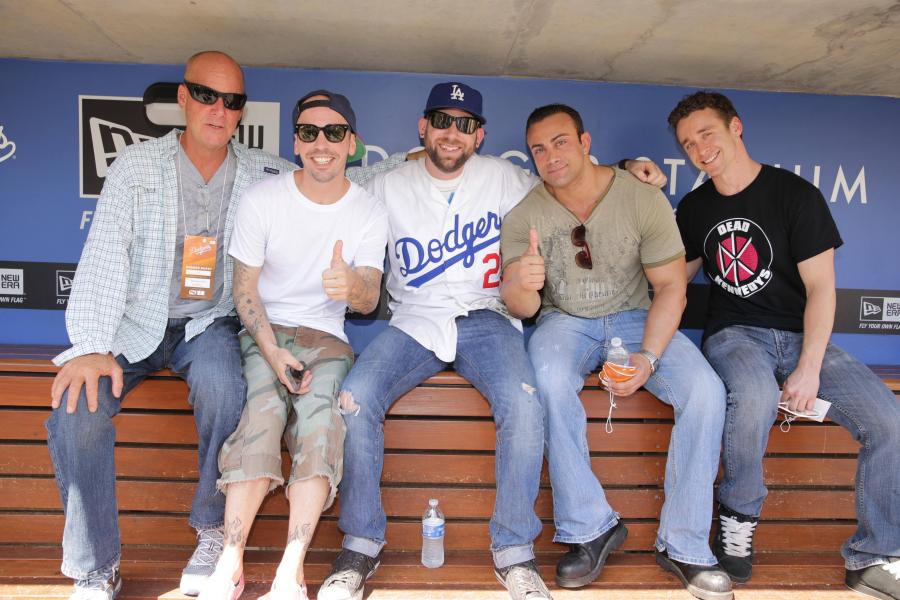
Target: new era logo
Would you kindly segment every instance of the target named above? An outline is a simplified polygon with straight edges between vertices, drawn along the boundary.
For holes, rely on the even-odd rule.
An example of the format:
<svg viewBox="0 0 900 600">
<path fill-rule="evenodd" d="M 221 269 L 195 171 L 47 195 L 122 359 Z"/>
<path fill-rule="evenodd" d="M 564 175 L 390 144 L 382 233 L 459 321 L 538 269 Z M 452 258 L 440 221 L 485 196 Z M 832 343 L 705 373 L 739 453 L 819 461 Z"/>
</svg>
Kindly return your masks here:
<svg viewBox="0 0 900 600">
<path fill-rule="evenodd" d="M 0 295 L 24 295 L 24 288 L 23 269 L 2 268 L 0 271 Z"/>
<path fill-rule="evenodd" d="M 56 270 L 56 293 L 58 297 L 67 297 L 70 295 L 75 273 L 74 271 L 64 271 Z"/>
<path fill-rule="evenodd" d="M 863 316 L 868 317 L 879 314 L 883 311 L 881 307 L 872 303 L 863 301 L 862 304 Z"/>
</svg>

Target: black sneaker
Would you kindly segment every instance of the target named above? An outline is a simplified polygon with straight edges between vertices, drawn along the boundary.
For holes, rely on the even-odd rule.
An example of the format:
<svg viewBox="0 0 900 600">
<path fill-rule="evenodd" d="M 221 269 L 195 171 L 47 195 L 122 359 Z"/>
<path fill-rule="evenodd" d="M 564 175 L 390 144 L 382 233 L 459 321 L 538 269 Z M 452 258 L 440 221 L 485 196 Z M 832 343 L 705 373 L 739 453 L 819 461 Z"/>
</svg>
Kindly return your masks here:
<svg viewBox="0 0 900 600">
<path fill-rule="evenodd" d="M 741 514 L 733 511 L 724 505 L 720 504 L 718 522 L 712 549 L 721 566 L 733 581 L 743 583 L 750 579 L 752 572 L 753 549 L 752 544 L 754 533 L 759 521 L 757 518 Z"/>
<path fill-rule="evenodd" d="M 670 558 L 667 553 L 656 550 L 655 555 L 657 563 L 664 569 L 674 574 L 682 583 L 691 595 L 702 600 L 734 600 L 734 595 L 732 589 L 732 583 L 726 572 L 718 565 L 708 566 L 685 563 Z"/>
<path fill-rule="evenodd" d="M 539 573 L 534 560 L 515 564 L 502 569 L 495 567 L 494 572 L 498 580 L 508 591 L 512 600 L 552 600 L 550 593 Z"/>
<path fill-rule="evenodd" d="M 845 583 L 850 589 L 865 595 L 883 600 L 900 600 L 900 557 L 887 564 L 874 565 L 860 570 L 846 570 Z"/>
<path fill-rule="evenodd" d="M 349 549 L 343 549 L 334 561 L 330 574 L 323 582 L 317 594 L 317 600 L 358 600 L 362 598 L 365 582 L 374 574 L 380 564 L 380 560 Z"/>
<path fill-rule="evenodd" d="M 570 551 L 559 560 L 556 569 L 556 582 L 560 587 L 569 588 L 578 588 L 589 584 L 598 578 L 610 553 L 621 545 L 626 538 L 628 533 L 624 524 L 620 520 L 614 527 L 595 539 L 582 544 L 570 544 Z"/>
</svg>

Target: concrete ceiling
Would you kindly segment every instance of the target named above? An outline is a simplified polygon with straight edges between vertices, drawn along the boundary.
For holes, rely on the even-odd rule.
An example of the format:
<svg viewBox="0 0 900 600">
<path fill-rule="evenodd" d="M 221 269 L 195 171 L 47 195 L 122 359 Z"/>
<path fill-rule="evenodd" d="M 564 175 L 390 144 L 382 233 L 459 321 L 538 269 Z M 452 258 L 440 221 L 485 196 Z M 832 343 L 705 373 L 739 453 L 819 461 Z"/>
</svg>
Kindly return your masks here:
<svg viewBox="0 0 900 600">
<path fill-rule="evenodd" d="M 195 51 L 212 48 L 225 50 L 246 66 L 265 66 L 554 78 L 838 94 L 900 96 L 900 0 L 458 0 L 451 2 L 412 0 L 335 0 L 318 3 L 300 0 L 156 0 L 152 2 L 112 0 L 0 0 L 0 57 L 148 63 L 180 64 Z"/>
</svg>

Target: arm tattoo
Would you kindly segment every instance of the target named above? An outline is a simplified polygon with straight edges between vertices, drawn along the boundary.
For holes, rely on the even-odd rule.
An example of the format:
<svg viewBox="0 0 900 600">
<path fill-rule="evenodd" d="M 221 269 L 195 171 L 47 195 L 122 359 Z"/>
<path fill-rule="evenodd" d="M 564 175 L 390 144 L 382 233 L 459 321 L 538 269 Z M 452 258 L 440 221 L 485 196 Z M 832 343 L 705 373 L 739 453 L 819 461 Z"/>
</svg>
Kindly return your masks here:
<svg viewBox="0 0 900 600">
<path fill-rule="evenodd" d="M 244 540 L 243 537 L 243 524 L 240 519 L 240 518 L 236 517 L 230 522 L 226 522 L 224 530 L 224 541 L 225 545 L 243 547 Z"/>
<path fill-rule="evenodd" d="M 351 310 L 362 314 L 366 314 L 372 312 L 378 304 L 380 289 L 381 278 L 382 274 L 380 270 L 370 267 L 361 267 L 354 270 L 359 277 L 351 289 L 348 298 L 348 305 Z"/>
<path fill-rule="evenodd" d="M 234 258 L 233 294 L 235 307 L 242 322 L 255 340 L 258 332 L 269 324 L 256 289 L 252 282 L 253 278 L 249 266 Z"/>
</svg>

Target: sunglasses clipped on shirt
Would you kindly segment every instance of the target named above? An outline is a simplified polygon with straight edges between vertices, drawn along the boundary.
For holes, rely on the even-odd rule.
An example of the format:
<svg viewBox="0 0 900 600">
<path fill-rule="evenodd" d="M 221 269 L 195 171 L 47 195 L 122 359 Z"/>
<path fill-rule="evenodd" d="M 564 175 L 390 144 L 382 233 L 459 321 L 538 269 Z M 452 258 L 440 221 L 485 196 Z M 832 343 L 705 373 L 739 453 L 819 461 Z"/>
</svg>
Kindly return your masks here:
<svg viewBox="0 0 900 600">
<path fill-rule="evenodd" d="M 333 143 L 337 143 L 343 141 L 350 128 L 348 124 L 328 124 L 321 127 L 311 124 L 298 123 L 294 125 L 294 132 L 303 143 L 312 143 L 317 139 L 320 131 L 324 133 L 326 140 Z"/>
<path fill-rule="evenodd" d="M 475 133 L 481 125 L 480 121 L 474 117 L 458 116 L 453 116 L 440 111 L 433 111 L 428 114 L 428 119 L 431 125 L 436 129 L 447 129 L 455 122 L 456 126 L 460 133 L 467 134 Z"/>
<path fill-rule="evenodd" d="M 224 93 L 205 86 L 184 80 L 183 82 L 194 100 L 206 105 L 211 105 L 215 104 L 218 98 L 222 98 L 224 107 L 230 110 L 241 110 L 244 106 L 247 100 L 247 94 L 228 92 L 230 93 Z"/>
<path fill-rule="evenodd" d="M 575 256 L 575 262 L 580 268 L 587 269 L 592 269 L 592 260 L 590 247 L 586 239 L 586 229 L 583 223 L 573 228 L 570 235 L 572 244 L 576 247 L 582 248 Z"/>
</svg>

